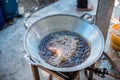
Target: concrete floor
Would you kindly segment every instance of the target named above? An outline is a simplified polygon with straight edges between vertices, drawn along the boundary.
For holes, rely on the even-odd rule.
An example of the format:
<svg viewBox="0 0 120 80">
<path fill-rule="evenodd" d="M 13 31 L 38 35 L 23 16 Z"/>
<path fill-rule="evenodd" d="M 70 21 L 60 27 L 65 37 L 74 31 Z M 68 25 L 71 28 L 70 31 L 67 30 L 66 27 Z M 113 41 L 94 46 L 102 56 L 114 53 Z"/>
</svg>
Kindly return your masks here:
<svg viewBox="0 0 120 80">
<path fill-rule="evenodd" d="M 23 37 L 26 30 L 24 27 L 23 21 L 24 23 L 25 18 L 19 18 L 17 19 L 16 20 L 14 25 L 11 25 L 7 27 L 7 28 L 1 31 L 0 32 L 0 80 L 33 80 L 32 74 L 30 66 L 26 61 L 24 58 L 25 53 L 26 54 L 24 49 L 23 42 Z M 113 14 L 116 18 L 119 12 L 118 8 L 120 8 L 120 5 L 119 5 L 114 8 L 118 10 L 114 10 L 114 12 Z M 44 80 L 47 79 L 48 75 L 44 72 L 41 73 L 45 74 L 46 75 L 42 75 L 44 76 L 40 78 Z M 114 80 L 113 78 L 109 78 L 107 79 L 106 80 Z M 103 65 L 103 66 L 107 64 L 108 63 L 105 63 L 101 65 Z M 101 79 L 101 80 L 105 80 L 105 79 Z"/>
<path fill-rule="evenodd" d="M 11 25 L 7 28 L 1 31 L 0 32 L 0 80 L 33 80 L 31 75 L 31 71 L 29 66 L 26 62 L 23 56 L 24 56 L 25 53 L 23 45 L 23 36 L 25 31 L 26 31 L 23 25 L 24 18 L 20 18 L 22 19 L 17 19 L 15 24 L 13 25 Z M 30 75 L 29 77 L 27 76 Z"/>
</svg>

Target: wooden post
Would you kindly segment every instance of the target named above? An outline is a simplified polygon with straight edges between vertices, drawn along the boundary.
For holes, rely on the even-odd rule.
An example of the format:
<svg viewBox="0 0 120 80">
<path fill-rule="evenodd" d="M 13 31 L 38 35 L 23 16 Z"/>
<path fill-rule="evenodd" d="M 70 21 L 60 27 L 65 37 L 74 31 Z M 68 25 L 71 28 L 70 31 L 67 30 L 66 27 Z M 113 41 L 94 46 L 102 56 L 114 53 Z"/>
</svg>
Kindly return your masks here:
<svg viewBox="0 0 120 80">
<path fill-rule="evenodd" d="M 39 71 L 38 72 L 38 67 L 31 64 L 32 71 L 34 79 L 35 80 L 40 80 Z"/>
<path fill-rule="evenodd" d="M 93 77 L 94 75 L 92 71 L 89 72 L 89 76 L 88 80 L 94 80 Z M 89 67 L 93 68 L 95 67 L 95 64 L 94 64 Z"/>
<path fill-rule="evenodd" d="M 80 74 L 78 73 L 77 77 L 76 75 L 76 80 L 80 80 Z"/>
<path fill-rule="evenodd" d="M 109 26 L 110 24 L 111 17 L 113 10 L 115 0 L 99 0 L 98 3 L 98 7 L 96 17 L 96 23 L 95 23 L 101 30 L 104 36 L 105 40 L 106 40 L 107 35 Z"/>
<path fill-rule="evenodd" d="M 105 42 L 106 40 L 109 27 L 112 14 L 115 0 L 99 0 L 98 2 L 98 6 L 96 16 L 96 20 L 95 24 L 99 27 L 103 34 Z M 105 54 L 105 56 L 108 56 L 108 54 L 104 52 L 103 54 Z"/>
<path fill-rule="evenodd" d="M 49 74 L 49 80 L 52 80 L 53 78 L 52 74 Z"/>
</svg>

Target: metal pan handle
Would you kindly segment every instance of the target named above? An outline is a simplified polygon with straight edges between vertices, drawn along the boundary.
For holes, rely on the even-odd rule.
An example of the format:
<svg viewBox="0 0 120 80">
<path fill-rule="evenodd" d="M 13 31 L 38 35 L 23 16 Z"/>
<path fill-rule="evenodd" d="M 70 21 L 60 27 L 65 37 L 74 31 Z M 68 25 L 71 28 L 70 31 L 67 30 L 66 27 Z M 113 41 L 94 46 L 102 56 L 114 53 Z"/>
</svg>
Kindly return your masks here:
<svg viewBox="0 0 120 80">
<path fill-rule="evenodd" d="M 95 22 L 95 16 L 89 13 L 84 13 L 80 18 L 86 19 L 92 24 L 96 23 Z"/>
<path fill-rule="evenodd" d="M 25 55 L 24 57 L 28 62 L 29 63 L 33 65 L 39 66 L 43 66 L 40 64 L 41 63 L 37 61 L 28 55 Z"/>
<path fill-rule="evenodd" d="M 39 7 L 36 7 L 32 10 L 31 10 L 30 14 L 26 19 L 24 22 L 24 25 L 27 30 L 29 27 L 27 23 L 27 21 L 33 14 L 39 10 Z"/>
</svg>

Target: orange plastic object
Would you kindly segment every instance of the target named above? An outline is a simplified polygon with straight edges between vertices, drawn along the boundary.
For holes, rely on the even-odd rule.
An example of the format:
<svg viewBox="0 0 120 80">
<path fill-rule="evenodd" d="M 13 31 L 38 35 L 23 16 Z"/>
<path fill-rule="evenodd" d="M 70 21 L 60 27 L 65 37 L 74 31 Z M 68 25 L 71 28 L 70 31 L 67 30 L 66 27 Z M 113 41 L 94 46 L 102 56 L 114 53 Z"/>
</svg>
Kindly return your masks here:
<svg viewBox="0 0 120 80">
<path fill-rule="evenodd" d="M 111 44 L 110 44 L 113 50 L 118 51 L 120 51 L 120 47 L 118 46 L 117 46 L 111 42 Z"/>
<path fill-rule="evenodd" d="M 116 51 L 120 51 L 120 36 L 116 35 L 112 30 L 116 30 L 120 27 L 119 26 L 118 24 L 114 24 L 111 29 L 110 31 L 111 35 L 111 39 L 110 37 L 111 41 L 111 47 Z"/>
</svg>

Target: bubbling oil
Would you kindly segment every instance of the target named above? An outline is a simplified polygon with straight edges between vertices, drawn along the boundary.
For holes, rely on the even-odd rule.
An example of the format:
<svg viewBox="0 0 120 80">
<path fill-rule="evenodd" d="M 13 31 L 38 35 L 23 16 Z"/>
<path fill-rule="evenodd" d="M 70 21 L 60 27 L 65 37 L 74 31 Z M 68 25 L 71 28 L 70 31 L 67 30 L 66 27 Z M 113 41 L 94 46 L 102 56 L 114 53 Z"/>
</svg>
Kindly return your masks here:
<svg viewBox="0 0 120 80">
<path fill-rule="evenodd" d="M 64 30 L 65 31 L 60 31 L 51 33 L 47 35 L 43 38 L 42 39 L 40 42 L 39 49 L 40 49 L 40 53 L 39 53 L 41 58 L 47 63 L 53 66 L 58 67 L 62 67 L 60 68 L 67 67 L 74 67 L 84 62 L 88 57 L 90 53 L 90 47 L 87 40 L 84 37 L 77 33 L 72 31 Z"/>
</svg>

